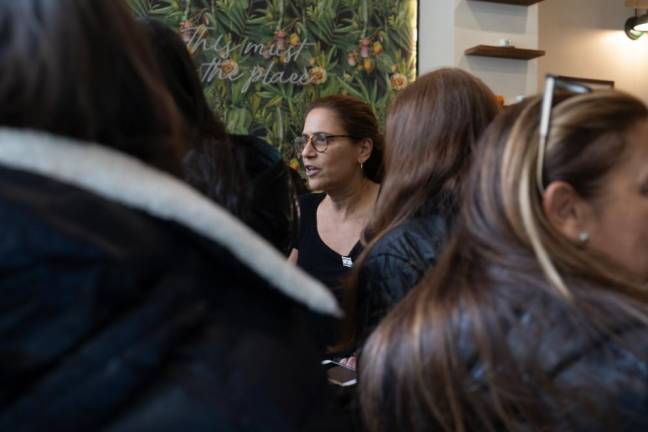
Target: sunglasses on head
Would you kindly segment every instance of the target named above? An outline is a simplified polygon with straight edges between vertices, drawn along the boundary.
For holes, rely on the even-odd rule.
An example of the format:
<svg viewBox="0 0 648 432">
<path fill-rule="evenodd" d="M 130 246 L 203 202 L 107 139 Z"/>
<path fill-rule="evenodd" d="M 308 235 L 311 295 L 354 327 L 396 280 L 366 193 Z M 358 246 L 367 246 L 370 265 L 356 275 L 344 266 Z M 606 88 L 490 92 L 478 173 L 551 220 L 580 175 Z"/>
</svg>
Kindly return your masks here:
<svg viewBox="0 0 648 432">
<path fill-rule="evenodd" d="M 550 133 L 551 123 L 551 117 L 556 90 L 560 90 L 574 94 L 585 94 L 594 91 L 590 87 L 569 79 L 554 75 L 546 75 L 541 108 L 541 113 L 539 131 L 539 139 L 537 163 L 536 171 L 537 179 L 536 178 L 538 188 L 541 195 L 544 193 L 543 176 L 543 168 L 546 149 Z"/>
</svg>

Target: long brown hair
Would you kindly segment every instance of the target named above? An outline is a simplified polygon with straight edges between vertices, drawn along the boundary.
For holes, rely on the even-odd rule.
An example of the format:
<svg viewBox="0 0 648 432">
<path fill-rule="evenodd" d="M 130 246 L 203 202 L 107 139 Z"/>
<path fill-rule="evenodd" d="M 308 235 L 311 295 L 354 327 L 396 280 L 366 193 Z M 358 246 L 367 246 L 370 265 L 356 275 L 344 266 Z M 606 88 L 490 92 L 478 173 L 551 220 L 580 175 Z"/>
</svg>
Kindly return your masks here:
<svg viewBox="0 0 648 432">
<path fill-rule="evenodd" d="M 456 231 L 436 267 L 379 326 L 365 346 L 360 364 L 360 391 L 363 416 L 370 431 L 402 430 L 419 431 L 435 429 L 447 431 L 488 430 L 555 430 L 589 420 L 609 425 L 619 418 L 598 418 L 596 408 L 614 411 L 606 405 L 608 386 L 596 377 L 577 375 L 567 384 L 554 378 L 562 371 L 557 352 L 605 343 L 620 327 L 637 325 L 643 333 L 648 322 L 648 295 L 643 284 L 598 253 L 572 243 L 552 229 L 542 210 L 542 198 L 535 184 L 540 103 L 539 97 L 509 109 L 494 122 L 483 139 L 469 180 Z M 557 179 L 569 182 L 584 199 L 595 198 L 599 186 L 625 153 L 625 134 L 638 122 L 648 120 L 648 109 L 640 100 L 616 91 L 571 97 L 555 108 L 543 178 L 548 182 Z"/>
<path fill-rule="evenodd" d="M 365 102 L 352 96 L 334 95 L 321 98 L 314 101 L 307 109 L 307 114 L 311 111 L 317 108 L 323 108 L 334 112 L 346 134 L 350 135 L 355 140 L 366 138 L 372 139 L 373 147 L 371 155 L 363 164 L 363 172 L 365 176 L 374 182 L 380 183 L 383 175 L 383 138 L 381 134 L 377 119 L 371 107 Z"/>
<path fill-rule="evenodd" d="M 424 210 L 434 210 L 445 214 L 454 212 L 458 205 L 462 184 L 470 166 L 474 149 L 480 136 L 499 111 L 495 95 L 481 80 L 467 72 L 456 68 L 443 68 L 421 76 L 398 95 L 390 107 L 386 122 L 385 175 L 374 215 L 367 226 L 373 244 L 391 229 Z"/>
<path fill-rule="evenodd" d="M 88 142 L 94 142 L 126 152 L 150 164 L 179 175 L 180 169 L 182 124 L 171 98 L 164 88 L 146 36 L 136 25 L 131 12 L 123 0 L 19 0 L 0 3 L 0 28 L 0 126 L 35 129 Z"/>
<path fill-rule="evenodd" d="M 348 283 L 349 288 L 346 308 L 349 312 L 344 325 L 345 340 L 351 345 L 355 336 L 355 326 L 359 276 L 365 261 L 376 244 L 389 232 L 412 217 L 431 212 L 439 214 L 450 221 L 456 214 L 463 184 L 469 168 L 478 139 L 500 110 L 495 95 L 481 80 L 467 72 L 456 68 L 443 68 L 421 76 L 398 95 L 390 107 L 386 123 L 386 135 L 384 155 L 385 174 L 374 212 L 365 231 L 365 249 L 356 262 Z"/>
</svg>

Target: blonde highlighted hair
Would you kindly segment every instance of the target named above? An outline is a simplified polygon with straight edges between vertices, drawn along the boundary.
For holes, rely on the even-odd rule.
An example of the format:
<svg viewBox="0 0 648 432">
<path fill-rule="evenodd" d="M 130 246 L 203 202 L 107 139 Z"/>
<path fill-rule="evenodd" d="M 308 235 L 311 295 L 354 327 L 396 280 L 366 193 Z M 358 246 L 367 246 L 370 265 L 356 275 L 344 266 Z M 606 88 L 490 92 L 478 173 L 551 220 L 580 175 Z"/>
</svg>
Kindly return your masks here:
<svg viewBox="0 0 648 432">
<path fill-rule="evenodd" d="M 633 278 L 602 257 L 584 253 L 579 246 L 567 240 L 552 228 L 545 215 L 543 208 L 543 196 L 538 192 L 537 177 L 543 178 L 542 190 L 552 181 L 561 180 L 570 184 L 579 196 L 587 200 L 593 200 L 607 173 L 624 156 L 625 134 L 634 124 L 646 117 L 646 107 L 642 102 L 621 92 L 606 91 L 568 98 L 556 106 L 545 155 L 539 154 L 539 136 L 538 127 L 541 99 L 534 99 L 523 109 L 513 127 L 506 143 L 501 165 L 502 175 L 500 184 L 502 204 L 510 224 L 520 241 L 531 247 L 542 270 L 550 284 L 565 298 L 570 298 L 571 294 L 561 275 L 561 271 L 591 274 L 593 259 L 601 261 L 598 266 L 603 272 L 599 277 L 611 283 L 625 286 Z M 535 173 L 539 156 L 545 158 L 543 174 Z M 566 99 L 564 94 L 558 100 Z"/>
</svg>

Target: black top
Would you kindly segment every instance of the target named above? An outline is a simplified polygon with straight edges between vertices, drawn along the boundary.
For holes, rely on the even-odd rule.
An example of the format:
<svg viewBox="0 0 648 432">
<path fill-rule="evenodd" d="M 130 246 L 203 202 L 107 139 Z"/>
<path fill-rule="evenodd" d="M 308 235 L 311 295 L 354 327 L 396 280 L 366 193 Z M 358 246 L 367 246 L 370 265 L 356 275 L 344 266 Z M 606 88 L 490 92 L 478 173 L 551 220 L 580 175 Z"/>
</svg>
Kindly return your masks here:
<svg viewBox="0 0 648 432">
<path fill-rule="evenodd" d="M 362 250 L 360 243 L 356 243 L 347 256 L 343 256 L 333 250 L 324 243 L 318 234 L 316 213 L 319 205 L 326 195 L 322 193 L 312 193 L 304 195 L 300 198 L 300 226 L 298 244 L 298 266 L 332 290 L 338 301 L 342 302 L 342 291 L 341 280 L 348 272 Z"/>
</svg>

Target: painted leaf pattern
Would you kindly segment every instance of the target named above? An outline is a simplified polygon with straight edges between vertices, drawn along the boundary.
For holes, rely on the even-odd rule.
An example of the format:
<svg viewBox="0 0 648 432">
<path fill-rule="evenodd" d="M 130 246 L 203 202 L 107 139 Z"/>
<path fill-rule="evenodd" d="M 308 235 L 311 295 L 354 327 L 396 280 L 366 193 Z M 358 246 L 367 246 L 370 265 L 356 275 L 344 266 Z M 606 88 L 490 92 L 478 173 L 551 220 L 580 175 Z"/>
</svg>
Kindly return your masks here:
<svg viewBox="0 0 648 432">
<path fill-rule="evenodd" d="M 295 158 L 292 140 L 301 133 L 306 108 L 315 98 L 336 94 L 347 94 L 361 98 L 372 106 L 382 125 L 390 99 L 416 77 L 415 33 L 417 0 L 128 0 L 136 15 L 157 18 L 174 28 L 181 34 L 194 58 L 210 105 L 224 120 L 230 132 L 260 136 L 279 149 L 288 161 Z"/>
</svg>

